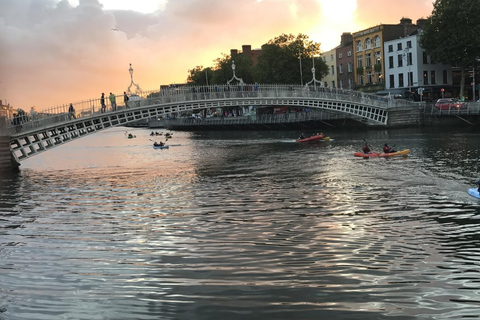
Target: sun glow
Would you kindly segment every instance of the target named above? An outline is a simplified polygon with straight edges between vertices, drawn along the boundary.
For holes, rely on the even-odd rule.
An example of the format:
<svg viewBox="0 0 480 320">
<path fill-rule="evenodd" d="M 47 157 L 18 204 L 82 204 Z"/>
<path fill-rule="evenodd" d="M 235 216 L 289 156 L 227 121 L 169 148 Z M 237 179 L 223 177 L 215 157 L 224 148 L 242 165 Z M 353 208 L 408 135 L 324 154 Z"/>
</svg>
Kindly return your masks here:
<svg viewBox="0 0 480 320">
<path fill-rule="evenodd" d="M 357 0 L 317 0 L 321 7 L 321 16 L 314 30 L 311 31 L 312 38 L 316 41 L 322 42 L 321 48 L 323 51 L 327 51 L 337 46 L 340 42 L 340 37 L 337 35 L 354 30 L 356 29 L 355 20 L 355 15 L 357 8 Z"/>
</svg>

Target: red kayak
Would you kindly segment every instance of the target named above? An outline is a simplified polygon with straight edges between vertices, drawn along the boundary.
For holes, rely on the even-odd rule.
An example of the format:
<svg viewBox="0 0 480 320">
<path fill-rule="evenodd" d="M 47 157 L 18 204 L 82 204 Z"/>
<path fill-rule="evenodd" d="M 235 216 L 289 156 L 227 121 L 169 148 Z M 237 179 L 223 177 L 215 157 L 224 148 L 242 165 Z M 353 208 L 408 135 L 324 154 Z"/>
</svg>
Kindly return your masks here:
<svg viewBox="0 0 480 320">
<path fill-rule="evenodd" d="M 389 157 L 403 155 L 408 155 L 410 151 L 409 149 L 405 149 L 400 151 L 388 153 L 381 153 L 371 152 L 367 154 L 366 154 L 362 152 L 358 152 L 354 153 L 354 156 L 357 157 L 365 157 L 363 158 L 370 157 Z"/>
<path fill-rule="evenodd" d="M 322 140 L 324 139 L 323 135 L 315 135 L 313 136 L 301 139 L 297 139 L 296 142 L 308 142 L 313 141 Z M 327 138 L 329 138 L 328 136 Z"/>
</svg>

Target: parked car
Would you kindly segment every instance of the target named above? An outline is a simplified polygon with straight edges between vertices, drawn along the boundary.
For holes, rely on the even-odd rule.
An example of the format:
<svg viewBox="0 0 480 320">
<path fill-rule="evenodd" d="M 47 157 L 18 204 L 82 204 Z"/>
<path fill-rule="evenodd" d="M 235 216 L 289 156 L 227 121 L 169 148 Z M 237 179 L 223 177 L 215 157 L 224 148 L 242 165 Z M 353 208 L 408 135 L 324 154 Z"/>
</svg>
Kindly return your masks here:
<svg viewBox="0 0 480 320">
<path fill-rule="evenodd" d="M 436 103 L 435 102 L 435 107 L 439 110 L 457 110 L 464 109 L 467 107 L 466 103 L 461 101 L 457 99 L 449 98 L 445 98 L 443 99 L 438 99 Z"/>
</svg>

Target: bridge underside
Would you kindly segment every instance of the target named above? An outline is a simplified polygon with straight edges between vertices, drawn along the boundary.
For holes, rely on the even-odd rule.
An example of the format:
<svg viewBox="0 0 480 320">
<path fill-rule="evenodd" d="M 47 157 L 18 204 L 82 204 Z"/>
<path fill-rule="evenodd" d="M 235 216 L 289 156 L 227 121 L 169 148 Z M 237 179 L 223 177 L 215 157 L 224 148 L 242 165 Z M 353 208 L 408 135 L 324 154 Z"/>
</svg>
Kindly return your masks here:
<svg viewBox="0 0 480 320">
<path fill-rule="evenodd" d="M 384 106 L 377 106 L 369 105 L 358 102 L 347 102 L 328 99 L 288 97 L 284 98 L 265 98 L 257 97 L 253 98 L 244 97 L 240 98 L 208 99 L 203 100 L 175 102 L 156 98 L 151 100 L 147 99 L 140 101 L 139 105 L 131 109 L 126 109 L 108 113 L 95 114 L 70 121 L 66 119 L 49 124 L 44 121 L 40 123 L 31 122 L 22 124 L 19 132 L 11 134 L 10 144 L 13 157 L 18 162 L 61 145 L 108 128 L 122 125 L 139 120 L 198 111 L 205 109 L 258 106 L 285 106 L 323 110 L 332 113 L 343 114 L 349 118 L 366 121 L 378 125 L 387 125 L 388 111 Z"/>
</svg>

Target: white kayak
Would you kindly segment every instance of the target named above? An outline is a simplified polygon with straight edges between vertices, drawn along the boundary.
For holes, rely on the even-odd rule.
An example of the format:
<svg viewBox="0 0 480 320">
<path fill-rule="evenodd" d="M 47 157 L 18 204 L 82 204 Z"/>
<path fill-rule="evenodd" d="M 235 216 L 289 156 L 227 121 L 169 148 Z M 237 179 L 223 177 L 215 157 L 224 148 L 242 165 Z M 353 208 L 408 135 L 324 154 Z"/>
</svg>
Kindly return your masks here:
<svg viewBox="0 0 480 320">
<path fill-rule="evenodd" d="M 467 190 L 468 194 L 476 198 L 479 198 L 480 200 L 480 195 L 478 191 L 478 188 L 471 188 Z"/>
</svg>

